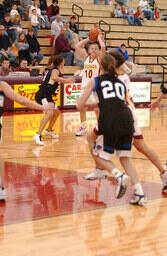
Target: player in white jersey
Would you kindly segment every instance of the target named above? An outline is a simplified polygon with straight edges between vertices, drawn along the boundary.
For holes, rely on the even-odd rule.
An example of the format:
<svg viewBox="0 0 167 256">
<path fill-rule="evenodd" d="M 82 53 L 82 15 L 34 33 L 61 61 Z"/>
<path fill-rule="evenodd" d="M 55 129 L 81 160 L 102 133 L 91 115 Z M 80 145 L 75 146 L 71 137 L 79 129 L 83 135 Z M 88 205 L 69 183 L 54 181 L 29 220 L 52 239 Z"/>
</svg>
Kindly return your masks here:
<svg viewBox="0 0 167 256">
<path fill-rule="evenodd" d="M 100 33 L 98 37 L 98 42 L 90 42 L 89 38 L 83 40 L 78 43 L 76 47 L 76 51 L 84 61 L 84 68 L 82 71 L 82 76 L 81 95 L 82 95 L 89 80 L 99 75 L 100 69 L 100 60 L 103 55 L 104 57 L 105 51 L 105 45 L 103 37 L 104 36 Z M 86 110 L 85 108 L 81 110 L 80 111 L 80 117 L 81 125 L 79 131 L 76 132 L 76 136 L 80 136 L 85 135 L 87 131 L 86 126 Z M 97 105 L 97 99 L 95 95 L 95 93 L 92 93 L 88 100 L 86 105 L 90 107 L 95 111 L 97 119 L 98 119 L 99 112 L 97 106 L 95 109 L 95 105 Z M 86 44 L 88 47 L 88 52 L 86 52 L 85 48 Z M 100 45 L 101 51 L 99 48 L 99 43 Z"/>
</svg>

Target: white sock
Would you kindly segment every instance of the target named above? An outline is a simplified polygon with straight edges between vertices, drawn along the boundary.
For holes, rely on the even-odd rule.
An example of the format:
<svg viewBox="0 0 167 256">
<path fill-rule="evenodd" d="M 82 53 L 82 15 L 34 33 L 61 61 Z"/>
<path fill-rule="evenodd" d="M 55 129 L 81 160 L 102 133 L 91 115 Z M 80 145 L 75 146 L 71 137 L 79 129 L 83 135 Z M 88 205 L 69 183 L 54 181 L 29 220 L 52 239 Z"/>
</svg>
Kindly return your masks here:
<svg viewBox="0 0 167 256">
<path fill-rule="evenodd" d="M 115 168 L 114 168 L 111 173 L 112 173 L 112 175 L 116 178 L 118 178 L 121 174 L 122 176 L 122 173 L 119 169 Z"/>
<path fill-rule="evenodd" d="M 86 121 L 85 121 L 81 123 L 81 128 L 86 129 Z"/>
<path fill-rule="evenodd" d="M 144 193 L 142 188 L 141 183 L 140 184 L 139 182 L 135 184 L 134 187 L 134 191 L 136 194 L 143 195 Z"/>
</svg>

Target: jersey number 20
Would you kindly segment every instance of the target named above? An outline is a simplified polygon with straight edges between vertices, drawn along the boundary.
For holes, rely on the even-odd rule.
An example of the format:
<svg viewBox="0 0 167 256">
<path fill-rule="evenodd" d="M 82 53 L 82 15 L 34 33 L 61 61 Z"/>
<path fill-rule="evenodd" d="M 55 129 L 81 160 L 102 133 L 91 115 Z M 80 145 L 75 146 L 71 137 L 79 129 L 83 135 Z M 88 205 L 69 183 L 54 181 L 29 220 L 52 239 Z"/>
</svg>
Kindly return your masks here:
<svg viewBox="0 0 167 256">
<path fill-rule="evenodd" d="M 103 87 L 102 91 L 104 99 L 113 98 L 117 97 L 122 100 L 125 100 L 125 90 L 124 86 L 120 83 L 115 83 L 115 89 L 114 91 L 113 83 L 109 81 L 102 81 L 101 84 L 102 89 Z"/>
</svg>

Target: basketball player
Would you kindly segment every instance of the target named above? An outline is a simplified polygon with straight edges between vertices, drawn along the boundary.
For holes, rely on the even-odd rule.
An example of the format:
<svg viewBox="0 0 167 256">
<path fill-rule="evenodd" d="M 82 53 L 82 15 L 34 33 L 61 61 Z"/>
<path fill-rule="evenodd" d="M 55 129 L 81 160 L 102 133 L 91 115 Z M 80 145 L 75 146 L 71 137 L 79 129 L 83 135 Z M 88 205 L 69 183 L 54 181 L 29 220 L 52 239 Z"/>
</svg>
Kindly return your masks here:
<svg viewBox="0 0 167 256">
<path fill-rule="evenodd" d="M 163 166 L 157 153 L 154 151 L 145 143 L 143 135 L 141 130 L 138 124 L 138 120 L 133 102 L 131 97 L 128 93 L 129 97 L 129 106 L 132 112 L 134 121 L 134 126 L 135 130 L 133 136 L 133 144 L 138 151 L 146 156 L 155 166 L 155 167 L 159 170 L 161 179 L 163 184 L 162 192 L 163 194 L 167 194 L 167 166 Z M 118 75 L 118 77 L 126 86 L 128 92 L 130 88 L 130 80 L 128 76 L 125 72 L 126 67 L 124 63 L 125 63 L 125 59 L 122 55 L 115 51 L 109 53 L 116 59 L 116 71 Z M 105 178 L 106 174 L 104 170 L 100 170 L 100 168 L 95 168 L 97 169 L 93 172 L 85 176 L 85 179 L 91 179 L 93 180 L 97 178 Z M 91 136 L 90 135 L 89 140 L 91 140 Z"/>
<path fill-rule="evenodd" d="M 87 84 L 90 79 L 99 75 L 100 65 L 100 61 L 101 57 L 103 57 L 105 53 L 105 45 L 103 37 L 104 36 L 100 33 L 98 37 L 98 42 L 90 42 L 89 38 L 83 40 L 79 42 L 76 46 L 76 51 L 79 56 L 84 60 L 84 68 L 82 72 L 82 77 L 81 96 L 82 96 Z M 79 131 L 76 132 L 76 136 L 81 136 L 85 135 L 87 131 L 86 124 L 86 110 L 85 108 L 81 110 L 80 111 L 80 119 L 81 123 Z M 97 105 L 97 100 L 94 93 L 92 92 L 87 102 L 87 106 L 90 106 Z M 95 108 L 94 108 L 97 119 L 98 119 L 99 112 L 97 107 Z M 86 44 L 88 47 L 88 54 L 85 49 L 85 48 Z M 99 43 L 100 45 L 101 50 L 99 50 Z"/>
<path fill-rule="evenodd" d="M 26 98 L 19 95 L 15 93 L 11 87 L 5 82 L 0 82 L 0 140 L 1 138 L 1 133 L 2 125 L 1 118 L 3 109 L 4 101 L 5 96 L 12 100 L 14 100 L 23 105 L 29 108 L 35 109 L 38 110 L 46 111 L 52 108 L 52 105 L 48 104 L 44 106 L 42 106 L 29 100 Z M 5 200 L 6 196 L 6 192 L 4 186 L 4 163 L 1 156 L 0 157 L 0 200 Z"/>
<path fill-rule="evenodd" d="M 164 83 L 163 82 L 161 89 L 161 93 L 159 97 L 150 105 L 152 111 L 153 110 L 154 112 L 155 109 L 160 107 L 160 103 L 162 99 L 163 99 L 166 94 L 167 96 L 167 85 Z"/>
<path fill-rule="evenodd" d="M 120 198 L 125 192 L 128 184 L 128 176 L 125 174 L 123 174 L 118 170 L 110 159 L 115 150 L 116 150 L 118 156 L 121 164 L 130 177 L 133 185 L 134 185 L 136 193 L 140 196 L 140 200 L 139 204 L 143 206 L 146 202 L 146 198 L 143 191 L 142 187 L 138 179 L 136 171 L 130 160 L 131 155 L 132 141 L 134 128 L 133 127 L 133 117 L 131 111 L 126 103 L 126 87 L 122 81 L 118 79 L 116 73 L 115 69 L 115 65 L 116 61 L 110 54 L 106 54 L 101 60 L 101 67 L 102 75 L 90 80 L 87 85 L 83 94 L 79 100 L 77 106 L 80 110 L 84 107 L 87 101 L 93 90 L 97 93 L 98 96 L 100 113 L 98 121 L 98 131 L 97 138 L 95 142 L 95 146 L 91 148 L 91 152 L 96 164 L 102 168 L 107 169 L 117 179 L 118 183 L 116 194 L 116 198 Z M 133 198 L 131 202 L 133 203 Z"/>
<path fill-rule="evenodd" d="M 72 83 L 75 81 L 74 78 L 70 78 L 66 79 L 62 77 L 61 72 L 64 66 L 64 61 L 63 57 L 59 56 L 56 56 L 53 61 L 53 68 L 49 69 L 48 70 L 45 75 L 43 81 L 38 90 L 35 96 L 35 99 L 37 103 L 43 105 L 47 103 L 51 103 L 53 105 L 54 109 L 53 109 L 46 111 L 45 115 L 42 120 L 41 120 L 39 129 L 35 136 L 34 135 L 33 139 L 37 145 L 39 145 L 43 146 L 44 144 L 42 140 L 41 139 L 41 135 L 43 130 L 48 122 L 49 122 L 48 128 L 46 129 L 44 134 L 45 136 L 49 136 L 54 139 L 58 139 L 58 136 L 52 129 L 58 117 L 60 112 L 57 108 L 53 99 L 53 95 L 57 94 L 59 90 L 60 83 Z"/>
</svg>

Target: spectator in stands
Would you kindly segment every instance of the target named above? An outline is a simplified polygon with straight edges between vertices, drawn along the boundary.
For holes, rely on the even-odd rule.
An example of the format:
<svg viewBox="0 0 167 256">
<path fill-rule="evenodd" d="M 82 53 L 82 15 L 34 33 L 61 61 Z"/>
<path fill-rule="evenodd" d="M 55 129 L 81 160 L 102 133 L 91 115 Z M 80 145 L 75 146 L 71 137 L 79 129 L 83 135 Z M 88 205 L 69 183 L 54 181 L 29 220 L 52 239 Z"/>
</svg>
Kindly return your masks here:
<svg viewBox="0 0 167 256">
<path fill-rule="evenodd" d="M 22 28 L 20 15 L 16 15 L 13 20 L 13 26 L 17 32 L 17 36 L 18 38 L 18 34 L 22 32 Z"/>
<path fill-rule="evenodd" d="M 12 21 L 11 20 L 10 14 L 9 13 L 5 14 L 5 15 L 4 19 L 2 23 L 5 28 L 7 33 L 9 37 L 12 41 L 15 41 L 17 37 L 17 32 L 14 26 L 13 25 Z"/>
<path fill-rule="evenodd" d="M 27 39 L 27 41 L 29 45 L 30 61 L 31 63 L 35 61 L 35 62 L 37 65 L 42 61 L 43 57 L 43 56 L 40 52 L 40 46 L 38 41 L 34 34 L 34 32 L 32 28 L 29 28 L 28 31 L 28 33 L 26 37 Z"/>
<path fill-rule="evenodd" d="M 65 60 L 65 64 L 66 66 L 70 66 L 74 64 L 73 63 L 74 54 L 68 41 L 65 37 L 66 31 L 65 27 L 63 26 L 61 29 L 60 35 L 57 38 L 55 44 L 55 54 L 58 55 L 60 54 Z"/>
<path fill-rule="evenodd" d="M 11 71 L 10 64 L 10 62 L 8 58 L 3 57 L 1 60 L 0 75 L 1 76 L 8 76 Z"/>
<path fill-rule="evenodd" d="M 3 3 L 4 3 L 5 11 L 6 13 L 10 12 L 11 9 L 13 4 L 16 4 L 17 6 L 17 10 L 18 10 L 21 17 L 22 19 L 24 15 L 24 10 L 22 5 L 20 1 L 21 0 L 4 0 Z"/>
<path fill-rule="evenodd" d="M 20 62 L 22 59 L 26 59 L 28 62 L 29 65 L 30 63 L 29 44 L 27 42 L 26 37 L 24 33 L 25 32 L 21 32 L 18 37 L 18 39 L 19 40 L 15 41 L 15 44 L 18 50 L 19 60 Z"/>
<path fill-rule="evenodd" d="M 139 0 L 139 6 L 141 7 L 141 11 L 143 12 L 147 19 L 152 20 L 154 20 L 154 13 L 150 8 L 147 0 Z"/>
<path fill-rule="evenodd" d="M 123 55 L 126 61 L 128 60 L 129 56 L 128 57 L 128 52 L 126 48 L 126 45 L 125 44 L 121 44 L 120 47 L 117 48 L 117 51 Z"/>
<path fill-rule="evenodd" d="M 160 18 L 160 10 L 157 6 L 154 10 L 154 19 L 157 20 L 155 21 L 160 20 L 161 16 Z"/>
<path fill-rule="evenodd" d="M 94 0 L 94 4 L 99 4 L 99 0 Z M 108 5 L 108 0 L 104 0 L 104 4 L 107 5 Z"/>
<path fill-rule="evenodd" d="M 20 64 L 19 66 L 15 68 L 15 72 L 29 72 L 30 74 L 31 71 L 29 67 L 28 68 L 28 63 L 27 59 L 23 59 L 25 58 L 21 59 Z"/>
<path fill-rule="evenodd" d="M 62 26 L 63 28 L 63 22 L 61 21 L 61 17 L 58 13 L 56 16 L 56 19 L 52 22 L 51 27 L 51 35 L 54 35 L 55 40 L 54 38 L 55 41 L 58 36 L 59 36 Z"/>
<path fill-rule="evenodd" d="M 43 15 L 42 16 L 41 11 L 39 7 L 39 0 L 34 0 L 34 5 L 31 6 L 29 10 L 29 18 L 30 20 L 33 14 L 33 10 L 36 9 L 36 11 L 40 27 L 43 28 L 49 28 L 49 24 L 48 17 L 47 15 Z"/>
<path fill-rule="evenodd" d="M 12 64 L 15 63 L 16 59 L 15 53 L 14 55 L 11 51 L 11 44 L 9 38 L 7 34 L 5 34 L 5 27 L 2 25 L 0 25 L 0 62 L 2 59 L 2 57 L 10 58 L 9 59 Z"/>
<path fill-rule="evenodd" d="M 114 17 L 117 18 L 122 18 L 122 13 L 120 5 L 116 3 L 114 6 L 114 11 L 113 9 Z"/>
<path fill-rule="evenodd" d="M 58 0 L 52 0 L 52 4 L 47 8 L 47 14 L 49 19 L 51 23 L 56 19 L 56 14 L 57 16 L 60 12 L 60 10 L 58 4 Z"/>
<path fill-rule="evenodd" d="M 39 22 L 36 8 L 35 8 L 33 9 L 32 10 L 32 14 L 30 18 L 31 24 L 34 31 L 34 35 L 37 37 L 38 36 Z"/>
<path fill-rule="evenodd" d="M 125 5 L 122 5 L 121 8 L 122 16 L 120 17 L 128 20 L 128 24 L 130 25 L 134 25 L 134 15 L 130 15 L 128 8 L 127 9 Z"/>
<path fill-rule="evenodd" d="M 3 4 L 4 3 L 0 2 L 0 20 L 3 20 L 4 18 L 5 13 L 5 9 Z"/>
<path fill-rule="evenodd" d="M 141 20 L 145 19 L 144 18 L 144 15 L 142 11 L 141 12 L 141 8 L 142 7 L 138 6 L 136 11 L 134 15 L 135 17 Z"/>
<path fill-rule="evenodd" d="M 17 9 L 17 5 L 14 3 L 13 5 L 12 3 L 12 8 L 10 12 L 10 15 L 12 22 L 13 20 L 15 16 L 15 15 L 19 15 L 19 13 Z"/>
<path fill-rule="evenodd" d="M 75 16 L 72 16 L 70 19 L 69 26 L 70 24 L 70 31 L 71 29 L 74 33 L 78 34 L 79 32 L 78 27 L 76 23 L 77 21 Z"/>
</svg>

